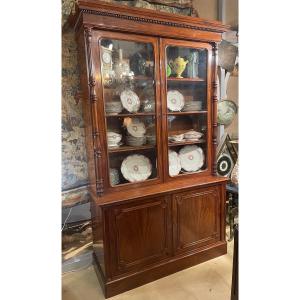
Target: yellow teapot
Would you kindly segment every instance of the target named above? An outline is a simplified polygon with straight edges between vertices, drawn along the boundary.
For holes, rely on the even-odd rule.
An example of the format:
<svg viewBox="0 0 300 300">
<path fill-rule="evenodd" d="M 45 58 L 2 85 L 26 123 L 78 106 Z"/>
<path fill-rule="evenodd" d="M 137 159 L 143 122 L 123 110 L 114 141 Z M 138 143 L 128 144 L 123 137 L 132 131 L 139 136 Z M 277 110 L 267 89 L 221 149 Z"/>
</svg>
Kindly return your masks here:
<svg viewBox="0 0 300 300">
<path fill-rule="evenodd" d="M 181 75 L 185 69 L 188 62 L 188 60 L 185 61 L 184 58 L 183 58 L 179 56 L 174 61 L 172 60 L 169 61 L 169 64 L 173 72 L 178 76 L 175 77 L 180 78 L 184 78 Z"/>
</svg>

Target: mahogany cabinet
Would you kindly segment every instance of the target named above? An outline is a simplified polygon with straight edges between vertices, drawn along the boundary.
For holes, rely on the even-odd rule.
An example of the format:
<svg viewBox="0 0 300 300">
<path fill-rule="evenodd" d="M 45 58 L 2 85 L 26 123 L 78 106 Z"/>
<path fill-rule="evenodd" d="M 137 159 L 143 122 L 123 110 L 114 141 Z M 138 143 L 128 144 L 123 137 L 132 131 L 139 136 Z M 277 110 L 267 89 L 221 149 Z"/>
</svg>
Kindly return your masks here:
<svg viewBox="0 0 300 300">
<path fill-rule="evenodd" d="M 217 86 L 217 45 L 221 40 L 221 34 L 229 28 L 217 22 L 207 21 L 201 19 L 111 4 L 93 0 L 77 1 L 75 14 L 70 16 L 70 23 L 75 29 L 78 48 L 89 172 L 95 268 L 106 298 L 226 253 L 227 249 L 225 238 L 225 190 L 226 178 L 216 176 Z"/>
</svg>

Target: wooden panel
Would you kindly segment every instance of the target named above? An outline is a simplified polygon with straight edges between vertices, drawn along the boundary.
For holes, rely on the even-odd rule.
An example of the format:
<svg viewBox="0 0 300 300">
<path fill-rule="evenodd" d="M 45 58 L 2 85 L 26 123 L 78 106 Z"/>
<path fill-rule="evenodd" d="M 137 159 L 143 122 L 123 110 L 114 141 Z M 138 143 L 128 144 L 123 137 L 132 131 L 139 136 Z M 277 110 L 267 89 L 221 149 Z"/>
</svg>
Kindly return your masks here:
<svg viewBox="0 0 300 300">
<path fill-rule="evenodd" d="M 170 221 L 171 205 L 170 196 L 164 196 L 150 199 L 152 200 L 140 200 L 126 205 L 122 205 L 115 207 L 110 210 L 110 218 L 109 223 L 110 229 L 110 238 L 114 245 L 111 255 L 112 271 L 113 275 L 135 270 L 158 261 L 165 258 L 170 254 L 171 240 L 171 227 Z"/>
<path fill-rule="evenodd" d="M 220 198 L 217 186 L 205 189 L 200 189 L 193 191 L 174 195 L 173 215 L 174 219 L 174 246 L 175 252 L 189 251 L 216 242 L 220 239 Z"/>
</svg>

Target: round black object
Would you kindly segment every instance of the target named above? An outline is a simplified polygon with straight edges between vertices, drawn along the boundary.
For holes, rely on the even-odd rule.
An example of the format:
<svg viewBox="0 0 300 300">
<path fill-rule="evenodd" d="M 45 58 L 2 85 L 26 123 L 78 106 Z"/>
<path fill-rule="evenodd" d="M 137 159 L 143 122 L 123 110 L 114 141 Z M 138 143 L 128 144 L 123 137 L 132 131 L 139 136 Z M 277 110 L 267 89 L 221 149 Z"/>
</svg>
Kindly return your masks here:
<svg viewBox="0 0 300 300">
<path fill-rule="evenodd" d="M 217 162 L 217 173 L 221 176 L 225 176 L 229 175 L 230 171 L 232 170 L 233 164 L 232 160 L 229 155 L 225 154 L 222 154 L 219 158 Z"/>
</svg>

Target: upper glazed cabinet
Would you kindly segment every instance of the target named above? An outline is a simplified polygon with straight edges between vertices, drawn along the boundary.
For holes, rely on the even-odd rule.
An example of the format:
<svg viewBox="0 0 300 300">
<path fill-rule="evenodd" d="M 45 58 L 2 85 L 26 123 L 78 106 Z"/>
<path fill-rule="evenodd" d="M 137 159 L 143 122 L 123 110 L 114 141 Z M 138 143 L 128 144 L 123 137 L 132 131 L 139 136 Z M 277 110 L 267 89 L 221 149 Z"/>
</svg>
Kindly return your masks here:
<svg viewBox="0 0 300 300">
<path fill-rule="evenodd" d="M 127 34 L 94 30 L 93 42 L 97 46 L 92 48 L 93 64 L 98 89 L 97 93 L 102 100 L 101 110 L 99 119 L 103 132 L 101 147 L 104 153 L 102 164 L 104 186 L 109 190 L 118 190 L 135 185 L 144 185 L 176 179 L 187 176 L 200 176 L 211 173 L 211 145 L 212 141 L 211 122 L 211 77 L 209 65 L 211 60 L 211 44 L 183 41 Z"/>
</svg>

